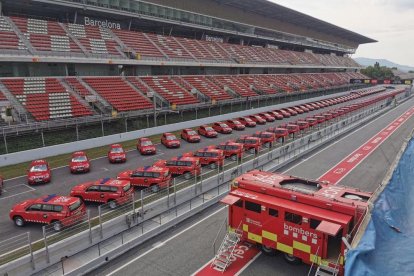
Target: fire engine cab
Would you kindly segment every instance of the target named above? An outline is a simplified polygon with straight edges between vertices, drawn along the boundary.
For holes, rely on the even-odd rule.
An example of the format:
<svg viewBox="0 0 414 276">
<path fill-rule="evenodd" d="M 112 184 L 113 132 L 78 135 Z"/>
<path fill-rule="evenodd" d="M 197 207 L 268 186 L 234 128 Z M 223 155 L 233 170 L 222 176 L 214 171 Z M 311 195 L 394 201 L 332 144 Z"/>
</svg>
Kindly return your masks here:
<svg viewBox="0 0 414 276">
<path fill-rule="evenodd" d="M 371 193 L 362 192 L 358 189 L 333 185 L 323 182 L 274 173 L 253 170 L 234 179 L 230 193 L 221 201 L 229 206 L 229 223 L 230 229 L 241 234 L 241 240 L 260 245 L 263 252 L 269 255 L 274 254 L 278 251 L 283 252 L 287 262 L 292 263 L 302 262 L 315 265 L 343 275 L 346 250 L 345 242 L 350 242 L 366 211 Z"/>
</svg>

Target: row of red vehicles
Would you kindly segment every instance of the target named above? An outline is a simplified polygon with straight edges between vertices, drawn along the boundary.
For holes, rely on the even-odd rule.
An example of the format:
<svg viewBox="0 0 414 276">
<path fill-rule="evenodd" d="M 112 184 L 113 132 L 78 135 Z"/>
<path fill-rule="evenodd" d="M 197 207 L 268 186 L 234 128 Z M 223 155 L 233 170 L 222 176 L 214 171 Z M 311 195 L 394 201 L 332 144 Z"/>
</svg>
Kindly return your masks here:
<svg viewBox="0 0 414 276">
<path fill-rule="evenodd" d="M 82 218 L 86 211 L 84 201 L 106 203 L 113 208 L 131 198 L 134 186 L 141 187 L 150 187 L 155 192 L 172 184 L 172 175 L 182 175 L 188 179 L 200 174 L 202 165 L 206 165 L 213 169 L 224 165 L 224 159 L 229 158 L 234 161 L 242 158 L 244 151 L 258 152 L 262 146 L 268 146 L 293 132 L 289 131 L 291 123 L 283 127 L 269 127 L 267 131 L 257 132 L 251 136 L 244 135 L 235 141 L 231 140 L 216 146 L 210 146 L 166 160 L 160 160 L 154 163 L 153 166 L 141 167 L 134 170 L 129 170 L 119 173 L 116 179 L 105 178 L 81 184 L 72 188 L 69 196 L 63 196 L 51 195 L 25 201 L 14 206 L 10 212 L 10 217 L 17 226 L 23 226 L 26 222 L 53 223 L 55 230 L 59 230 L 64 226 L 75 222 L 77 218 Z M 233 130 L 240 130 L 248 125 L 249 120 L 231 120 L 224 123 L 220 122 L 213 124 L 213 127 L 203 126 L 195 134 L 189 129 L 182 131 L 182 138 L 191 140 L 191 136 L 199 135 L 212 136 L 209 132 L 229 133 Z M 29 171 L 28 178 L 30 184 L 51 181 L 50 167 L 45 160 L 32 161 Z M 318 115 L 302 121 L 308 123 L 308 127 L 336 117 L 354 110 L 364 104 L 354 104 L 323 115 Z M 90 161 L 84 152 L 74 152 L 69 166 L 72 173 L 87 172 L 91 169 Z M 126 162 L 126 153 L 119 144 L 110 145 L 108 159 L 112 162 Z M 157 151 L 149 138 L 139 138 L 137 145 L 138 150 L 144 154 L 153 154 Z M 289 113 L 282 116 L 294 116 L 294 112 L 287 109 L 279 114 Z M 298 121 L 296 126 L 301 130 L 307 128 Z M 163 134 L 166 141 L 169 134 Z M 320 103 L 319 105 L 335 103 Z"/>
</svg>

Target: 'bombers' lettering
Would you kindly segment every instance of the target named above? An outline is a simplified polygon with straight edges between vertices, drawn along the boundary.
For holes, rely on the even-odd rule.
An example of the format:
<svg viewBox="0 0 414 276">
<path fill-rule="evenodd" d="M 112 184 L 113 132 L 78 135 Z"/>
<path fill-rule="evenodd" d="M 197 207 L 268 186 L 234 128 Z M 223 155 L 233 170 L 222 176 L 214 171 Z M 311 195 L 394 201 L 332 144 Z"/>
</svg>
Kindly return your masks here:
<svg viewBox="0 0 414 276">
<path fill-rule="evenodd" d="M 285 223 L 284 224 L 284 229 L 296 233 L 307 236 L 311 236 L 309 237 L 316 239 L 318 234 L 312 233 L 301 228 L 297 227 L 290 226 Z"/>
</svg>

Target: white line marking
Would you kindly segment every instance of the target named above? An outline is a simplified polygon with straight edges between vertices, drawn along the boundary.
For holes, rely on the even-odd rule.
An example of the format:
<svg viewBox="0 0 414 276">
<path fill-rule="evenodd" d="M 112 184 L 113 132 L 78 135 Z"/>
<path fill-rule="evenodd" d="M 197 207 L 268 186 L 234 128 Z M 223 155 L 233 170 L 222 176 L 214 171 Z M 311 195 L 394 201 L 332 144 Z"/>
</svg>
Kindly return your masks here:
<svg viewBox="0 0 414 276">
<path fill-rule="evenodd" d="M 387 112 L 385 113 L 379 117 L 378 117 L 372 121 L 362 127 L 360 127 L 356 129 L 342 138 L 336 141 L 328 146 L 321 149 L 310 156 L 291 167 L 285 171 L 282 172 L 282 174 L 284 174 L 293 169 L 312 158 L 326 150 L 353 134 L 358 131 L 362 131 L 362 130 L 366 129 L 366 127 L 372 124 L 383 117 L 390 114 Z"/>
<path fill-rule="evenodd" d="M 262 253 L 261 250 L 257 255 L 252 258 L 247 264 L 238 271 L 235 275 L 236 276 L 240 275 L 246 268 L 247 270 L 247 267 L 251 265 Z"/>
<path fill-rule="evenodd" d="M 141 159 L 144 159 L 142 160 L 152 159 L 156 157 L 164 155 L 164 153 L 160 153 L 152 156 L 149 156 Z"/>
<path fill-rule="evenodd" d="M 1 197 L 0 200 L 1 200 L 17 196 L 23 194 L 30 192 L 36 191 L 37 190 L 25 184 L 20 184 L 13 186 L 9 187 L 9 194 L 10 192 L 10 188 L 15 188 L 19 186 L 23 186 L 29 189 L 29 190 L 15 194 L 10 195 L 5 197 Z"/>
<path fill-rule="evenodd" d="M 171 237 L 161 242 L 162 243 L 164 244 L 174 239 L 182 234 L 198 225 L 213 216 L 225 209 L 227 208 L 227 206 L 219 209 L 218 210 L 199 221 Z M 133 259 L 106 275 L 109 276 L 113 275 L 117 272 L 128 266 L 137 260 L 145 256 L 158 248 L 154 247 L 152 248 Z"/>
</svg>

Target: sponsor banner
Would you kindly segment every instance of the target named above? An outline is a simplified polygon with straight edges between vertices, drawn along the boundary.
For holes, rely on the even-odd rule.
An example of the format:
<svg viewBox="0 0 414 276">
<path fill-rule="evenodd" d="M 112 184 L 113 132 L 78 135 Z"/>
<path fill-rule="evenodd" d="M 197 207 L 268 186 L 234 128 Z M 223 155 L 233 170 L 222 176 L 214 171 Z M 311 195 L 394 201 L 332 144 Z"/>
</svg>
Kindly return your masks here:
<svg viewBox="0 0 414 276">
<path fill-rule="evenodd" d="M 398 84 L 411 85 L 413 84 L 413 80 L 411 79 L 391 80 L 386 80 L 368 79 L 350 79 L 350 83 L 353 84 Z"/>
<path fill-rule="evenodd" d="M 385 141 L 401 126 L 414 114 L 414 108 L 411 108 L 398 118 L 374 136 L 367 142 L 360 147 L 349 155 L 326 173 L 318 179 L 324 181 L 328 181 L 332 184 L 337 184 L 366 158 L 377 148 Z"/>
</svg>

